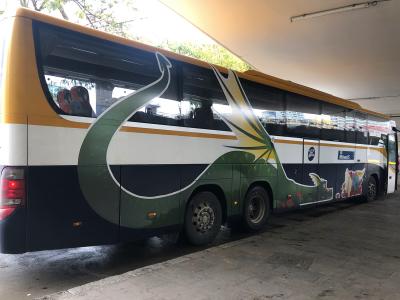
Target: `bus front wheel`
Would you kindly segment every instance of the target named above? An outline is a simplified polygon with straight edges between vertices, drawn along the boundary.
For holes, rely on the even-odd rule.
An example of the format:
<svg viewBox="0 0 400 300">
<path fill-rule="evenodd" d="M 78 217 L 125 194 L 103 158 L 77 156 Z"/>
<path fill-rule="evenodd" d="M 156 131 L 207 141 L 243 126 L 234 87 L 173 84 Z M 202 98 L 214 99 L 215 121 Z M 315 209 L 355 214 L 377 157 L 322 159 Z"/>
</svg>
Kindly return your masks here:
<svg viewBox="0 0 400 300">
<path fill-rule="evenodd" d="M 203 191 L 196 194 L 192 197 L 187 207 L 185 217 L 185 225 L 184 227 L 185 235 L 189 242 L 194 245 L 203 245 L 211 243 L 216 237 L 220 230 L 222 219 L 222 211 L 220 203 L 215 194 L 207 191 Z"/>
<path fill-rule="evenodd" d="M 370 176 L 369 181 L 368 179 L 367 190 L 366 201 L 369 202 L 376 200 L 377 198 L 378 193 L 376 192 L 378 191 L 377 182 L 374 176 Z"/>
<path fill-rule="evenodd" d="M 261 229 L 266 223 L 270 215 L 270 198 L 267 191 L 263 187 L 259 186 L 255 186 L 249 190 L 245 199 L 244 207 L 243 224 L 246 229 L 252 231 L 256 231 Z"/>
</svg>

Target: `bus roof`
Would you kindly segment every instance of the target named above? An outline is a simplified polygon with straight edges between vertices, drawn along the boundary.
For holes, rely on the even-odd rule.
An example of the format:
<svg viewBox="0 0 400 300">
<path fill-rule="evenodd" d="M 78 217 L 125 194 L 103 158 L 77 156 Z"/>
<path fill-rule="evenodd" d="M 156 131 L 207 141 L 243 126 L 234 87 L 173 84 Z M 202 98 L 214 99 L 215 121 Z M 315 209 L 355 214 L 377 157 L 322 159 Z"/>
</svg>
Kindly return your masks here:
<svg viewBox="0 0 400 300">
<path fill-rule="evenodd" d="M 76 24 L 38 12 L 24 8 L 18 8 L 13 16 L 23 17 L 54 25 L 113 42 L 130 46 L 147 51 L 153 52 L 158 51 L 172 59 L 185 62 L 207 68 L 211 68 L 209 63 L 193 58 L 174 53 L 170 51 L 148 45 L 135 41 Z M 354 102 L 337 97 L 330 94 L 289 81 L 285 80 L 253 70 L 242 72 L 237 72 L 239 77 L 259 83 L 299 94 L 330 103 L 345 107 L 349 109 L 366 113 L 390 120 L 389 116 L 362 108 L 360 105 Z M 226 73 L 227 69 L 220 66 L 214 66 L 221 71 Z"/>
</svg>

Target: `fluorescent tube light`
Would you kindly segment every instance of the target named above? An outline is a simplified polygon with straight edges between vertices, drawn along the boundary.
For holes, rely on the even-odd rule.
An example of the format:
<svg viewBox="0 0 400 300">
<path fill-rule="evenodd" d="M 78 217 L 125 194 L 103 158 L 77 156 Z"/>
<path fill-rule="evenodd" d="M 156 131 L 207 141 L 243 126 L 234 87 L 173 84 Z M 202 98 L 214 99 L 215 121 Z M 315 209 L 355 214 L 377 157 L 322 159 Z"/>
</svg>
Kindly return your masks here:
<svg viewBox="0 0 400 300">
<path fill-rule="evenodd" d="M 358 3 L 353 4 L 345 6 L 335 8 L 319 11 L 304 14 L 291 17 L 290 20 L 291 22 L 303 20 L 311 18 L 324 16 L 326 15 L 345 12 L 353 10 L 360 9 L 368 8 L 376 6 L 379 2 L 388 1 L 392 1 L 390 0 L 376 0 L 378 1 L 373 1 Z"/>
</svg>

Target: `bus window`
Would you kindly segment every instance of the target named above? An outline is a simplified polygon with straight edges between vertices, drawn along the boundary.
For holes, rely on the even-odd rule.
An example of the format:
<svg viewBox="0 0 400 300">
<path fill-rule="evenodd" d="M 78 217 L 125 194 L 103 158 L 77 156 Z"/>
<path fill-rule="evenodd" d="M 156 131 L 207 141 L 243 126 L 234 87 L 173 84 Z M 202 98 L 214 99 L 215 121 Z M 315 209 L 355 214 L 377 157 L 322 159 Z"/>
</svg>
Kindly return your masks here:
<svg viewBox="0 0 400 300">
<path fill-rule="evenodd" d="M 61 110 L 63 114 L 90 117 L 95 117 L 95 112 L 91 109 L 96 107 L 96 87 L 95 83 L 85 80 L 78 80 L 52 75 L 45 75 L 45 79 L 50 93 L 54 102 Z"/>
<path fill-rule="evenodd" d="M 183 79 L 183 99 L 181 103 L 181 115 L 182 121 L 185 127 L 199 128 L 215 130 L 230 131 L 229 127 L 225 123 L 220 116 L 231 113 L 231 109 L 224 95 L 215 75 L 212 70 L 185 64 L 182 69 Z"/>
<path fill-rule="evenodd" d="M 165 125 L 176 126 L 180 126 L 180 102 L 176 99 L 168 99 L 159 97 L 152 100 L 147 104 L 138 110 L 128 121 L 134 122 L 147 123 Z M 135 91 L 135 90 L 127 88 L 119 87 L 114 87 L 112 91 L 112 96 L 113 102 L 121 99 Z"/>
<path fill-rule="evenodd" d="M 368 115 L 367 125 L 369 133 L 369 140 L 368 144 L 373 145 L 383 145 L 382 138 L 382 136 L 386 136 L 389 132 L 390 128 L 390 124 L 387 120 L 372 115 Z"/>
<path fill-rule="evenodd" d="M 345 142 L 345 133 L 344 129 L 345 119 L 345 108 L 332 104 L 326 103 L 322 103 L 321 128 L 321 140 L 337 141 L 341 142 Z"/>
<path fill-rule="evenodd" d="M 356 141 L 356 133 L 355 128 L 356 130 L 355 117 L 355 112 L 353 111 L 346 111 L 345 124 L 345 141 L 349 143 L 355 143 Z"/>
<path fill-rule="evenodd" d="M 249 100 L 254 112 L 268 133 L 272 135 L 284 135 L 286 124 L 284 95 L 283 91 L 246 80 L 242 80 L 242 85 Z"/>
<path fill-rule="evenodd" d="M 356 133 L 356 143 L 359 144 L 368 144 L 368 136 L 367 119 L 365 114 L 358 112 L 355 113 Z"/>
<path fill-rule="evenodd" d="M 49 101 L 58 113 L 78 116 L 95 117 L 101 114 L 111 105 L 123 97 L 153 82 L 159 78 L 160 73 L 156 57 L 153 53 L 109 42 L 81 34 L 39 23 L 35 23 L 36 46 L 39 51 L 40 56 L 38 60 L 38 64 L 43 77 L 44 87 L 49 97 Z M 169 87 L 160 98 L 155 99 L 145 107 L 143 107 L 132 117 L 131 121 L 179 126 L 179 103 L 177 95 L 177 72 L 173 65 L 171 69 L 171 78 Z"/>
<path fill-rule="evenodd" d="M 286 113 L 287 135 L 290 136 L 304 138 L 319 138 L 320 132 L 321 123 L 320 106 L 320 102 L 311 98 L 304 96 L 288 92 L 286 98 Z"/>
</svg>

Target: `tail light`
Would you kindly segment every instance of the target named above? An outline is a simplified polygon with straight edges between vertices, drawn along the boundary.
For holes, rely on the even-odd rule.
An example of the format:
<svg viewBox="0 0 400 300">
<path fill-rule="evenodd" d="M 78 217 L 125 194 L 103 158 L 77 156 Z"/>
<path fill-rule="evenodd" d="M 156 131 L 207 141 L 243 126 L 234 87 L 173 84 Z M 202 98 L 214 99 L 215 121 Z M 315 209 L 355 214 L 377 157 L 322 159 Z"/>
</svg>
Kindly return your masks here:
<svg viewBox="0 0 400 300">
<path fill-rule="evenodd" d="M 25 204 L 25 185 L 24 170 L 21 168 L 9 167 L 4 168 L 0 178 L 1 189 L 0 194 L 0 221 L 3 220 L 12 214 L 16 208 Z"/>
</svg>

